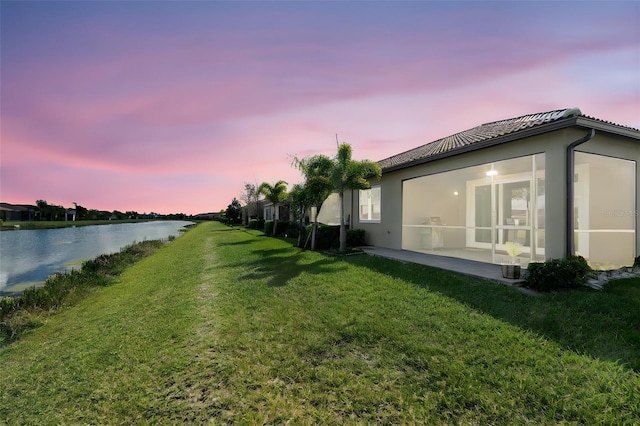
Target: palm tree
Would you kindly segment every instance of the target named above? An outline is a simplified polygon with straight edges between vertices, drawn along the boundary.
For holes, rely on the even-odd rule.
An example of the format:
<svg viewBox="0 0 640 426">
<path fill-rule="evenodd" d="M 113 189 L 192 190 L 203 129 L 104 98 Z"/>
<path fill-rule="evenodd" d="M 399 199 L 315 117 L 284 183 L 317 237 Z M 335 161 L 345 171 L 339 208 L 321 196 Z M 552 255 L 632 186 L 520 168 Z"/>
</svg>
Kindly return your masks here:
<svg viewBox="0 0 640 426">
<path fill-rule="evenodd" d="M 294 165 L 301 171 L 305 178 L 304 188 L 308 196 L 308 207 L 315 207 L 318 213 L 323 203 L 330 194 L 334 188 L 331 178 L 334 165 L 332 160 L 328 157 L 324 155 L 316 155 L 302 159 L 294 158 Z M 312 230 L 311 249 L 315 251 L 316 243 L 316 233 L 318 224 L 317 219 L 317 212 L 313 222 Z"/>
<path fill-rule="evenodd" d="M 294 184 L 289 194 L 289 202 L 294 212 L 295 217 L 298 221 L 299 232 L 297 246 L 302 248 L 302 239 L 303 235 L 302 230 L 304 226 L 304 220 L 305 212 L 309 204 L 309 193 L 302 184 Z"/>
<path fill-rule="evenodd" d="M 346 251 L 346 232 L 344 216 L 344 190 L 369 189 L 370 185 L 366 178 L 371 176 L 375 176 L 380 179 L 382 172 L 378 163 L 368 160 L 357 161 L 352 159 L 352 149 L 350 145 L 346 143 L 342 143 L 338 147 L 337 153 L 333 160 L 331 179 L 334 189 L 338 192 L 340 201 L 340 236 L 339 238 L 340 246 L 339 250 L 342 252 Z"/>
<path fill-rule="evenodd" d="M 273 235 L 276 235 L 277 228 L 277 224 L 279 217 L 279 204 L 286 200 L 287 196 L 287 188 L 288 182 L 281 180 L 272 185 L 266 182 L 264 182 L 259 186 L 258 191 L 259 194 L 263 194 L 267 200 L 271 201 L 274 205 L 275 213 L 274 218 Z"/>
</svg>

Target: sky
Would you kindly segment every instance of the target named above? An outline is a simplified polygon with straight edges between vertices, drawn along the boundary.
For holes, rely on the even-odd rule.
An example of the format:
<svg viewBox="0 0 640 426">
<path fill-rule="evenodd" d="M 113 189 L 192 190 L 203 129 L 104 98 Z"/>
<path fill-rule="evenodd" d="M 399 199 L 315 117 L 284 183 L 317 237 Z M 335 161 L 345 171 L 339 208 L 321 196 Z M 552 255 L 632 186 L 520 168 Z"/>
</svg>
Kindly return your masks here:
<svg viewBox="0 0 640 426">
<path fill-rule="evenodd" d="M 122 1 L 5 1 L 0 1 L 0 201 L 15 204 L 35 204 L 36 199 L 71 208 L 74 202 L 88 209 L 191 214 L 220 211 L 242 194 L 245 183 L 287 181 L 290 186 L 303 180 L 291 163 L 293 157 L 336 153 L 336 139 L 351 144 L 355 159 L 379 160 L 483 123 L 557 109 L 579 107 L 585 115 L 640 129 L 640 1 L 507 2 L 503 1 L 322 2 Z"/>
</svg>

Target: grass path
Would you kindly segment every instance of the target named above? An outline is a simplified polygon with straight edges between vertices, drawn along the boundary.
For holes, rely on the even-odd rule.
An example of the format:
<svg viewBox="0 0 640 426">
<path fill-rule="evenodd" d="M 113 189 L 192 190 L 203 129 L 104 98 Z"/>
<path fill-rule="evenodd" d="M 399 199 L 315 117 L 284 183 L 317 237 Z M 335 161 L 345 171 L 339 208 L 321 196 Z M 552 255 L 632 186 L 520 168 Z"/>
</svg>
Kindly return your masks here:
<svg viewBox="0 0 640 426">
<path fill-rule="evenodd" d="M 593 294 L 625 311 L 638 305 L 638 281 L 621 284 L 617 293 L 572 292 L 574 301 L 561 295 L 527 296 L 512 289 L 424 267 L 362 256 L 343 259 L 298 250 L 283 241 L 207 222 L 198 226 L 126 271 L 114 285 L 94 292 L 85 301 L 49 319 L 48 324 L 0 350 L 0 419 L 10 424 L 101 424 L 262 423 L 327 424 L 635 424 L 640 418 L 640 376 L 635 364 L 640 357 L 638 317 L 603 308 L 593 314 L 608 327 L 600 330 L 591 324 L 578 343 L 562 325 L 574 334 L 580 330 L 574 322 L 587 319 Z"/>
</svg>

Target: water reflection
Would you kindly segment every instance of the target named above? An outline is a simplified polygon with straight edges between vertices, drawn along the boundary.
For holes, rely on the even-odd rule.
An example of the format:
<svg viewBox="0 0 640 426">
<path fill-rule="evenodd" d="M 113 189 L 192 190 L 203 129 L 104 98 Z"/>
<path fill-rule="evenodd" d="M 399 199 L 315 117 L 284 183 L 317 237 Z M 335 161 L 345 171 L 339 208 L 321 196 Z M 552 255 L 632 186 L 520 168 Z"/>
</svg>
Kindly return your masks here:
<svg viewBox="0 0 640 426">
<path fill-rule="evenodd" d="M 57 272 L 62 272 L 74 267 L 79 267 L 84 260 L 92 259 L 100 255 L 118 252 L 121 248 L 136 242 L 163 239 L 178 235 L 180 229 L 192 223 L 185 221 L 151 221 L 153 222 L 74 227 L 56 229 L 36 230 L 6 231 L 0 233 L 0 293 L 18 291 L 35 284 L 43 282 L 49 276 Z"/>
</svg>

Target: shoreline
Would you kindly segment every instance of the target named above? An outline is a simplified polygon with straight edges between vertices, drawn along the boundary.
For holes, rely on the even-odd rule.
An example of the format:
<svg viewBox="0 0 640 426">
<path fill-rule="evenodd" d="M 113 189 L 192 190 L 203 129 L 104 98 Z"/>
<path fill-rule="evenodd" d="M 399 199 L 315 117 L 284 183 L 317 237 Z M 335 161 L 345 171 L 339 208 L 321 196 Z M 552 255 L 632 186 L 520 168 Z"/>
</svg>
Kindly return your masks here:
<svg viewBox="0 0 640 426">
<path fill-rule="evenodd" d="M 125 219 L 121 220 L 92 220 L 70 221 L 8 221 L 0 223 L 0 231 L 13 231 L 26 230 L 49 229 L 54 229 L 78 226 L 107 225 L 111 224 L 134 223 L 139 223 L 160 220 L 171 220 L 169 219 Z"/>
<path fill-rule="evenodd" d="M 80 257 L 77 259 L 65 261 L 59 270 L 52 272 L 41 280 L 22 281 L 0 286 L 0 299 L 5 297 L 12 298 L 20 297 L 26 291 L 31 289 L 43 287 L 49 279 L 59 274 L 66 274 L 76 271 L 80 271 L 84 263 L 88 261 L 95 260 L 89 257 Z M 165 222 L 170 220 L 164 219 L 129 219 L 131 220 L 91 221 L 65 222 L 66 221 L 50 222 L 46 221 L 40 222 L 21 222 L 24 223 L 37 224 L 37 227 L 25 228 L 15 228 L 16 231 L 23 230 L 38 230 L 45 231 L 55 229 L 71 228 L 78 226 L 99 226 L 104 225 L 137 224 L 151 222 Z M 185 232 L 197 223 L 190 221 L 184 221 L 189 223 L 183 226 L 179 231 L 178 235 Z M 138 242 L 134 240 L 132 243 L 124 245 L 117 250 L 112 251 L 113 254 L 125 249 L 131 245 L 135 245 Z M 14 228 L 7 228 L 5 230 L 14 230 Z M 158 240 L 165 241 L 164 237 Z M 141 242 L 147 241 L 146 237 Z M 168 241 L 172 240 L 170 235 Z M 12 224 L 17 222 L 7 222 Z"/>
</svg>

